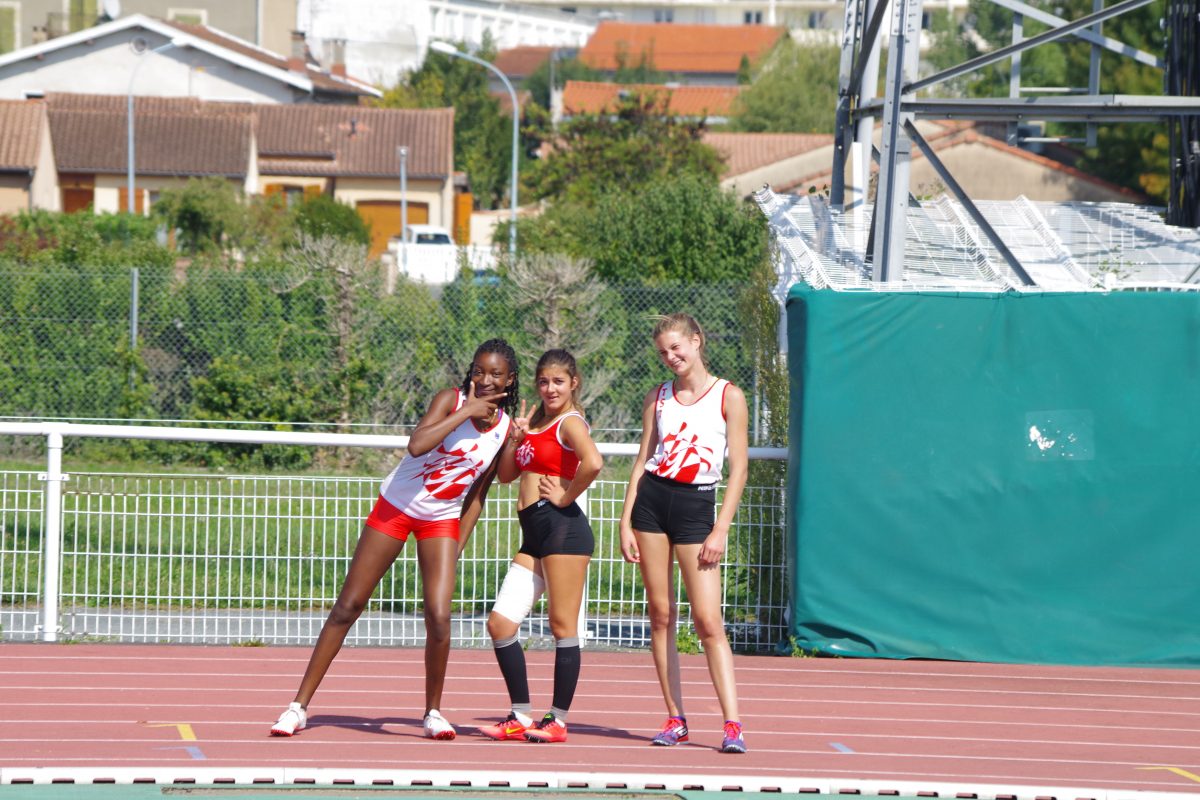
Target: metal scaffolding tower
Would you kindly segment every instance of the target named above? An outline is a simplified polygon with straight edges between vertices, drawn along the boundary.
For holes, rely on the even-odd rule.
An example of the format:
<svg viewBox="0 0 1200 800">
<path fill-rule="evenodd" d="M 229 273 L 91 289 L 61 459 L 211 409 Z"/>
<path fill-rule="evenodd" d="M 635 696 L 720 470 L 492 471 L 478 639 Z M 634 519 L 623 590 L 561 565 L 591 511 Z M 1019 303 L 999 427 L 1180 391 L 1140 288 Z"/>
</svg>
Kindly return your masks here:
<svg viewBox="0 0 1200 800">
<path fill-rule="evenodd" d="M 919 149 L 972 221 L 1018 281 L 1029 287 L 1038 284 L 929 146 L 913 122 L 918 119 L 955 119 L 1008 122 L 1011 143 L 1017 143 L 1017 123 L 1033 120 L 1087 122 L 1087 142 L 1094 145 L 1097 123 L 1152 121 L 1170 126 L 1173 165 L 1169 222 L 1191 226 L 1200 225 L 1200 61 L 1197 54 L 1200 0 L 1170 0 L 1168 58 L 1159 58 L 1101 33 L 1101 24 L 1149 4 L 1153 0 L 1123 0 L 1105 8 L 1102 0 L 1093 0 L 1093 12 L 1069 21 L 1019 0 L 990 0 L 1013 12 L 1013 43 L 922 78 L 917 71 L 923 0 L 846 0 L 831 192 L 832 209 L 854 221 L 849 228 L 866 235 L 853 243 L 870 267 L 872 280 L 889 284 L 904 278 L 907 217 L 915 202 L 909 194 L 909 166 L 914 146 Z M 1020 55 L 1031 48 L 1067 37 L 1083 40 L 1091 46 L 1088 88 L 1084 94 L 1021 96 Z M 1100 95 L 1100 57 L 1104 51 L 1166 70 L 1166 96 Z M 918 93 L 942 82 L 1004 60 L 1012 60 L 1008 98 L 919 98 Z M 879 92 L 878 79 L 882 25 L 891 12 L 885 84 Z M 869 220 L 860 218 L 868 212 L 868 184 L 873 161 L 879 164 L 877 192 Z M 1026 18 L 1050 29 L 1025 39 L 1023 28 Z M 872 146 L 876 121 L 882 126 L 879 148 Z"/>
</svg>

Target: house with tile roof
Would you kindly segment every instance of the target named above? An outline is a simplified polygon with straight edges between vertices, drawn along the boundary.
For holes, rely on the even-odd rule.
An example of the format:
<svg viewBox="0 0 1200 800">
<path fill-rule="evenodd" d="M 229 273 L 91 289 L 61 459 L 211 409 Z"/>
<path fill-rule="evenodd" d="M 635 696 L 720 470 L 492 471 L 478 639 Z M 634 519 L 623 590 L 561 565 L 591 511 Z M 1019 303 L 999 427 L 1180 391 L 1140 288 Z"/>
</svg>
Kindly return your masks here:
<svg viewBox="0 0 1200 800">
<path fill-rule="evenodd" d="M 712 132 L 707 130 L 702 141 L 712 147 L 723 157 L 725 166 L 721 176 L 721 187 L 746 197 L 766 184 L 777 187 L 796 183 L 818 171 L 828 168 L 832 160 L 833 135 L 827 134 Z"/>
<path fill-rule="evenodd" d="M 280 103 L 358 104 L 362 99 L 381 96 L 379 89 L 334 70 L 325 71 L 309 60 L 302 34 L 293 37 L 293 51 L 287 55 L 277 54 L 207 26 L 168 21 L 135 14 L 0 55 L 0 98 L 23 99 L 55 92 L 191 97 L 209 100 Z M 159 53 L 154 50 L 173 43 L 173 47 Z"/>
<path fill-rule="evenodd" d="M 612 75 L 623 66 L 634 67 L 644 63 L 656 70 L 678 79 L 680 83 L 694 85 L 735 85 L 744 59 L 752 65 L 760 63 L 787 34 L 786 28 L 762 25 L 639 24 L 606 21 L 600 24 L 579 53 L 580 61 L 592 68 Z"/>
<path fill-rule="evenodd" d="M 1060 201 L 1119 202 L 1146 204 L 1151 200 L 1138 192 L 1114 184 L 1069 165 L 1023 148 L 1015 147 L 985 133 L 985 128 L 971 121 L 917 121 L 917 126 L 942 162 L 970 198 L 977 200 L 1011 200 L 1021 196 L 1037 201 Z M 771 181 L 772 188 L 778 192 L 807 193 L 810 189 L 823 192 L 830 185 L 832 173 L 832 143 L 818 151 L 824 160 L 822 168 L 796 181 Z M 911 193 L 918 197 L 942 194 L 948 191 L 929 162 L 914 148 L 910 170 Z"/>
<path fill-rule="evenodd" d="M 562 116 L 567 117 L 580 114 L 601 114 L 615 112 L 624 97 L 636 94 L 665 104 L 667 112 L 675 116 L 704 120 L 711 124 L 724 124 L 732 111 L 734 102 L 742 90 L 742 86 L 693 86 L 673 84 L 623 84 L 583 81 L 567 81 L 563 88 L 561 102 Z"/>
<path fill-rule="evenodd" d="M 39 208 L 59 210 L 55 160 L 46 111 L 44 104 L 0 100 L 0 213 L 12 213 Z"/>
<path fill-rule="evenodd" d="M 389 109 L 339 105 L 292 105 L 208 102 L 190 98 L 140 98 L 135 99 L 136 183 L 135 212 L 146 213 L 164 188 L 177 186 L 192 177 L 216 176 L 234 183 L 246 194 L 280 195 L 291 203 L 313 194 L 325 194 L 356 209 L 372 228 L 372 254 L 383 253 L 390 237 L 399 234 L 402 199 L 407 201 L 409 222 L 454 226 L 453 109 Z M 0 102 L 0 164 L 0 200 L 12 210 L 43 208 L 68 211 L 116 212 L 127 207 L 126 96 L 63 93 L 49 95 L 43 100 Z M 401 195 L 399 146 L 407 147 L 405 195 Z"/>
</svg>

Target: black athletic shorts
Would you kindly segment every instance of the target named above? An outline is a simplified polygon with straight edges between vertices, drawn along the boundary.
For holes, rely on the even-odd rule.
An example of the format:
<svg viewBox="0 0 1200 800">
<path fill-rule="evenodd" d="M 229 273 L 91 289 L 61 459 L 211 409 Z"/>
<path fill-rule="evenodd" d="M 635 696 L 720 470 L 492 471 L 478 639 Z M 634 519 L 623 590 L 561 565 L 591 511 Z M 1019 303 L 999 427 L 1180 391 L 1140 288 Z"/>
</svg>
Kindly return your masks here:
<svg viewBox="0 0 1200 800">
<path fill-rule="evenodd" d="M 539 559 L 551 555 L 592 555 L 594 550 L 594 537 L 589 521 L 576 502 L 565 508 L 560 508 L 545 500 L 541 500 L 517 512 L 523 536 L 520 552 Z"/>
<path fill-rule="evenodd" d="M 716 484 L 687 484 L 659 477 L 647 472 L 640 480 L 631 519 L 632 529 L 646 533 L 665 533 L 672 544 L 702 544 L 712 530 L 716 520 Z"/>
</svg>

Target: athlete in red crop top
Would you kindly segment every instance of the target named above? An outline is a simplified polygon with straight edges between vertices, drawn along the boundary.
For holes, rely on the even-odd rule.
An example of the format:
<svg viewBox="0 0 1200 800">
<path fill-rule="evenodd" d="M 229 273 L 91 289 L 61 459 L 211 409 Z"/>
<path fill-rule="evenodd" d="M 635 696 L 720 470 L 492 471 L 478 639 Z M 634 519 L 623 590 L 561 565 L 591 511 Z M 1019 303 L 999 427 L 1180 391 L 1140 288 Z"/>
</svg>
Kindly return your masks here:
<svg viewBox="0 0 1200 800">
<path fill-rule="evenodd" d="M 488 619 L 488 629 L 513 708 L 507 719 L 497 725 L 481 728 L 482 734 L 494 739 L 525 739 L 538 742 L 566 741 L 566 718 L 578 680 L 580 664 L 578 620 L 594 539 L 588 520 L 575 500 L 598 476 L 603 463 L 576 401 L 581 382 L 573 356 L 565 350 L 551 350 L 542 355 L 536 370 L 536 385 L 542 403 L 528 419 L 523 412 L 513 420 L 511 437 L 516 447 L 506 449 L 499 460 L 498 477 L 503 483 L 519 478 L 518 513 L 523 539 Z M 553 696 L 550 711 L 534 727 L 523 649 L 516 634 L 540 592 L 538 572 L 548 593 L 550 626 L 556 641 Z"/>
</svg>

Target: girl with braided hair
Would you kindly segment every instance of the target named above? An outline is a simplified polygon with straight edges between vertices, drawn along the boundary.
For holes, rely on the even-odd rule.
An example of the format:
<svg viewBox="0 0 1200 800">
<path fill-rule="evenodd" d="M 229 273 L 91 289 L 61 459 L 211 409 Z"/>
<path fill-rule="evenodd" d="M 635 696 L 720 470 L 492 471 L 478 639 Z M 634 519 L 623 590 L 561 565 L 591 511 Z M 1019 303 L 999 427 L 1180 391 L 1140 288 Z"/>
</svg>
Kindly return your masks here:
<svg viewBox="0 0 1200 800">
<path fill-rule="evenodd" d="M 366 520 L 340 593 L 321 631 L 295 697 L 271 729 L 272 736 L 291 736 L 306 727 L 308 704 L 377 585 L 399 555 L 411 533 L 415 535 L 423 595 L 426 640 L 425 644 L 426 698 L 423 731 L 427 738 L 445 740 L 455 739 L 455 728 L 439 713 L 450 647 L 450 613 L 460 541 L 467 538 L 476 524 L 502 452 L 510 447 L 510 425 L 518 394 L 517 355 L 504 339 L 492 339 L 478 346 L 461 387 L 440 390 L 409 438 L 408 453 L 382 483 L 378 500 Z"/>
</svg>

